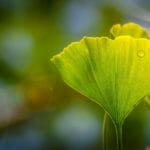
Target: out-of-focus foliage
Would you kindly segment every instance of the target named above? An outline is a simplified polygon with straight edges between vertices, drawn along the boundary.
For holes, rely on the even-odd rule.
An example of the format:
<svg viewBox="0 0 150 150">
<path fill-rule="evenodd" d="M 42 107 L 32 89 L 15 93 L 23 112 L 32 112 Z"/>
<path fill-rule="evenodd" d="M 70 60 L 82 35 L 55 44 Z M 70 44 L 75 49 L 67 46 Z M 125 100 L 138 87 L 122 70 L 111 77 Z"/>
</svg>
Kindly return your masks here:
<svg viewBox="0 0 150 150">
<path fill-rule="evenodd" d="M 148 34 L 145 30 L 145 29 L 140 26 L 140 25 L 132 23 L 127 23 L 121 26 L 120 24 L 118 24 L 113 26 L 110 30 L 111 35 L 115 38 L 115 37 L 120 36 L 126 35 L 126 36 L 130 35 L 128 36 L 133 36 L 135 38 L 147 38 L 148 40 L 149 36 Z"/>
<path fill-rule="evenodd" d="M 79 40 L 83 36 L 96 36 L 107 35 L 109 28 L 114 24 L 128 22 L 130 21 L 137 22 L 146 27 L 149 28 L 149 1 L 145 0 L 141 1 L 135 0 L 126 1 L 110 0 L 80 0 L 61 0 L 57 1 L 51 0 L 1 0 L 0 3 L 0 113 L 0 127 L 1 131 L 0 138 L 0 149 L 5 150 L 15 149 L 16 150 L 24 150 L 69 149 L 73 149 L 74 145 L 78 145 L 77 148 L 94 149 L 100 149 L 102 140 L 101 133 L 97 127 L 97 120 L 102 127 L 101 122 L 103 115 L 103 111 L 100 110 L 98 106 L 88 100 L 84 97 L 71 90 L 70 88 L 63 84 L 52 64 L 50 63 L 49 58 L 58 52 L 69 43 L 75 40 Z M 141 115 L 140 124 L 144 124 L 141 128 L 134 123 L 134 129 L 141 135 L 146 134 L 143 146 L 148 147 L 150 144 L 150 137 L 149 133 L 150 123 L 145 124 L 145 120 L 150 120 L 148 116 L 145 115 L 145 112 L 141 110 Z M 141 142 L 137 142 L 140 138 L 136 136 L 133 141 L 138 144 L 131 149 L 141 150 Z M 133 131 L 132 120 L 129 124 L 129 132 Z M 78 139 L 76 133 L 80 133 L 82 139 Z M 91 135 L 92 135 L 91 139 L 86 138 L 87 142 L 83 139 Z M 62 139 L 62 134 L 66 134 L 67 136 Z M 60 128 L 59 122 L 62 122 L 62 128 Z M 69 137 L 70 132 L 70 144 L 68 141 Z M 63 128 L 65 127 L 70 125 L 70 128 Z M 86 118 L 84 123 L 82 118 Z M 130 145 L 129 139 L 127 144 Z M 65 123 L 62 118 L 67 121 Z M 128 135 L 125 136 L 128 140 Z M 136 117 L 134 114 L 132 118 Z M 72 121 L 74 126 L 71 125 Z"/>
</svg>

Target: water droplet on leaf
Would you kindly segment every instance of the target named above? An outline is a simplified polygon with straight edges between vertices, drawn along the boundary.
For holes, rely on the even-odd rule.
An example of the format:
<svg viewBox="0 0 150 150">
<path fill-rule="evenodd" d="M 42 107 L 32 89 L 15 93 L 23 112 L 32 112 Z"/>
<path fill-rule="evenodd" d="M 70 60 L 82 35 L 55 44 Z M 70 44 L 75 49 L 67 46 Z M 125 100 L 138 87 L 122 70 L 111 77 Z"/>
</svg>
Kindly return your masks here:
<svg viewBox="0 0 150 150">
<path fill-rule="evenodd" d="M 137 52 L 137 56 L 141 58 L 143 58 L 145 56 L 145 52 L 142 50 L 138 50 Z"/>
</svg>

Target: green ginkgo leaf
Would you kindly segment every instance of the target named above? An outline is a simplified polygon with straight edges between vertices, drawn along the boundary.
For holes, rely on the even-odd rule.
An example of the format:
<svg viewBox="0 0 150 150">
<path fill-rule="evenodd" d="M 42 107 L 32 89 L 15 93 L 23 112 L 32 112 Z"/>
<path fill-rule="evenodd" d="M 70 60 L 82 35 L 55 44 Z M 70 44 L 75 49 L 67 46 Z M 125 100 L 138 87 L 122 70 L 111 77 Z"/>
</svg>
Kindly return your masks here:
<svg viewBox="0 0 150 150">
<path fill-rule="evenodd" d="M 106 37 L 84 37 L 81 41 L 72 43 L 67 47 L 59 54 L 55 56 L 51 59 L 56 66 L 60 73 L 65 83 L 77 91 L 86 96 L 94 102 L 98 104 L 104 108 L 104 109 L 111 117 L 116 124 L 122 125 L 125 119 L 128 115 L 139 102 L 141 98 L 150 93 L 150 40 L 140 37 L 148 37 L 140 31 L 144 29 L 136 27 L 135 31 L 140 33 L 132 34 L 129 29 L 129 33 L 127 36 L 127 30 L 121 29 L 119 26 L 121 33 L 125 32 L 125 35 L 120 34 L 116 34 L 116 27 L 110 31 L 114 34 L 115 39 L 111 39 Z"/>
<path fill-rule="evenodd" d="M 146 32 L 144 28 L 143 29 L 140 25 L 133 23 L 127 23 L 123 25 L 118 24 L 114 25 L 110 30 L 110 32 L 113 38 L 114 37 L 115 37 L 123 35 L 128 35 L 132 36 L 136 38 L 149 38 L 149 36 L 147 32 Z"/>
</svg>

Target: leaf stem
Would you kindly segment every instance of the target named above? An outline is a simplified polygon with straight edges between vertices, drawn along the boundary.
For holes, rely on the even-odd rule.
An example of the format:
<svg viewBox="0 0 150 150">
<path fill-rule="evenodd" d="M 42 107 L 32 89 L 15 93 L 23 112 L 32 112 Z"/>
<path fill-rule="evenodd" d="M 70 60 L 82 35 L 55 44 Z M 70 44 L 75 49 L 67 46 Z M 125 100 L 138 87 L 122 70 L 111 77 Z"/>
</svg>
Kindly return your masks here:
<svg viewBox="0 0 150 150">
<path fill-rule="evenodd" d="M 122 130 L 123 124 L 118 124 L 114 122 L 111 118 L 110 119 L 108 115 L 105 111 L 103 122 L 103 150 L 109 150 L 114 148 L 116 150 L 123 150 L 122 134 Z M 116 143 L 114 147 L 114 142 Z M 112 139 L 116 139 L 115 141 Z M 116 131 L 116 135 L 115 133 Z"/>
<path fill-rule="evenodd" d="M 106 145 L 107 145 L 106 138 L 106 123 L 107 117 L 107 113 L 105 111 L 103 122 L 103 150 L 107 150 Z"/>
<path fill-rule="evenodd" d="M 123 146 L 122 137 L 122 124 L 116 124 L 115 122 L 115 127 L 117 140 L 117 150 L 123 150 Z"/>
</svg>

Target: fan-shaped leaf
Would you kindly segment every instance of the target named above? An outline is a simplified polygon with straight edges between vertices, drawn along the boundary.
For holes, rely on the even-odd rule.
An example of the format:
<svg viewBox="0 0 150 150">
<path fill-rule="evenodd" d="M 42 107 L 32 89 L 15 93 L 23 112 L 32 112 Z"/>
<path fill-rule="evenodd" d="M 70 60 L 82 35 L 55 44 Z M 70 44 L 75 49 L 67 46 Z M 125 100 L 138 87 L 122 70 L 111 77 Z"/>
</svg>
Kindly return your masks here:
<svg viewBox="0 0 150 150">
<path fill-rule="evenodd" d="M 141 98 L 148 94 L 150 91 L 150 42 L 148 39 L 131 37 L 132 36 L 117 36 L 114 40 L 104 37 L 85 37 L 79 42 L 75 42 L 71 44 L 67 47 L 61 53 L 57 55 L 52 58 L 52 62 L 56 65 L 64 81 L 71 87 L 82 94 L 86 96 L 95 102 L 103 107 L 117 124 L 122 124 L 127 116 L 139 102 Z"/>
</svg>

